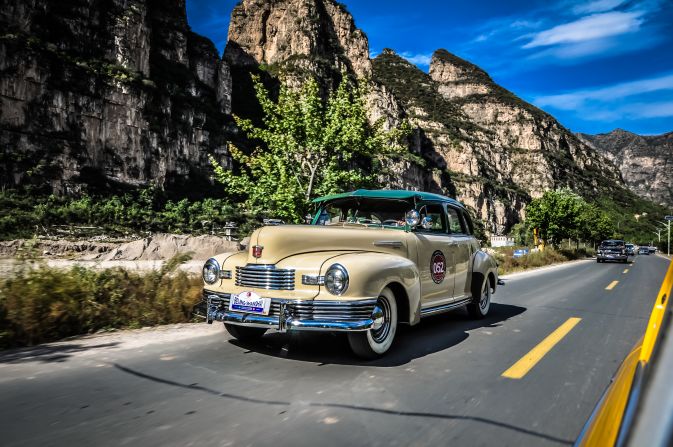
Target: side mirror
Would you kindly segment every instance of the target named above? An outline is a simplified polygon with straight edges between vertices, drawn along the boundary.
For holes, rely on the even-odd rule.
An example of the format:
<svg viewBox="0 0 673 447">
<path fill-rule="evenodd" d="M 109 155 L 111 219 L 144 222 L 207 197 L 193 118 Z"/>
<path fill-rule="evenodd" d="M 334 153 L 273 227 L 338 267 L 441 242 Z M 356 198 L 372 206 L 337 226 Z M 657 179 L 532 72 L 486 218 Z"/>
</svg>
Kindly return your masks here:
<svg viewBox="0 0 673 447">
<path fill-rule="evenodd" d="M 421 222 L 421 227 L 424 229 L 428 230 L 432 229 L 433 224 L 432 222 L 432 218 L 428 216 L 427 216 L 423 218 Z"/>
<path fill-rule="evenodd" d="M 416 227 L 420 222 L 421 218 L 419 212 L 416 210 L 411 210 L 406 213 L 405 218 L 405 224 L 412 228 Z"/>
</svg>

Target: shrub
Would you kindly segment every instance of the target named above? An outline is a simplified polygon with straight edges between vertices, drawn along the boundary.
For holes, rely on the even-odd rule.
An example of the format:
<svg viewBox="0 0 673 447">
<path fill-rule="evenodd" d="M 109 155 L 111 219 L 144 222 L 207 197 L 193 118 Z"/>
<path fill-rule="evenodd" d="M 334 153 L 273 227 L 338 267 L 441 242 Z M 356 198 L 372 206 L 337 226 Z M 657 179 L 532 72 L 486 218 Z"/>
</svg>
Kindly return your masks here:
<svg viewBox="0 0 673 447">
<path fill-rule="evenodd" d="M 12 277 L 0 280 L 0 347 L 4 348 L 37 344 L 75 335 L 91 333 L 101 330 L 117 328 L 133 328 L 190 321 L 192 307 L 201 299 L 201 278 L 177 269 L 178 265 L 186 261 L 190 256 L 179 255 L 167 262 L 162 269 L 149 272 L 133 272 L 120 268 L 97 270 L 80 267 L 74 267 L 68 270 L 50 267 L 43 264 L 27 263 L 17 269 Z"/>
</svg>

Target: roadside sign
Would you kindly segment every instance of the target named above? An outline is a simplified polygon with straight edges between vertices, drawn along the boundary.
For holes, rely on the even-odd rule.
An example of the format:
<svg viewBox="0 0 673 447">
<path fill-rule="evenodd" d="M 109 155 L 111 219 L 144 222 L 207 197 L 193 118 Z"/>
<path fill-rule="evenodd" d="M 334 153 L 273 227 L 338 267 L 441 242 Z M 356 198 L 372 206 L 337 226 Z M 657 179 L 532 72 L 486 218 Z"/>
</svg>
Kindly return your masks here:
<svg viewBox="0 0 673 447">
<path fill-rule="evenodd" d="M 524 256 L 528 254 L 530 250 L 526 249 L 516 249 L 518 250 L 514 250 L 513 255 L 515 258 Z"/>
<path fill-rule="evenodd" d="M 668 221 L 673 221 L 673 215 L 668 215 L 663 218 Z"/>
</svg>

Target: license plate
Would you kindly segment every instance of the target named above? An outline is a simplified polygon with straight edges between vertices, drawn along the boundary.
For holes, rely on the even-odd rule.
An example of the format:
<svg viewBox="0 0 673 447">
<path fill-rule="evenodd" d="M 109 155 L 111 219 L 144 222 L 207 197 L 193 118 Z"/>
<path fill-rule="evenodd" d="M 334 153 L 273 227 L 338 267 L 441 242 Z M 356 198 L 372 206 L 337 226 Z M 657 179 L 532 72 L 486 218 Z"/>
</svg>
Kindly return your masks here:
<svg viewBox="0 0 673 447">
<path fill-rule="evenodd" d="M 268 315 L 271 303 L 271 298 L 263 298 L 253 292 L 242 292 L 237 295 L 233 295 L 229 303 L 229 310 L 235 312 Z"/>
</svg>

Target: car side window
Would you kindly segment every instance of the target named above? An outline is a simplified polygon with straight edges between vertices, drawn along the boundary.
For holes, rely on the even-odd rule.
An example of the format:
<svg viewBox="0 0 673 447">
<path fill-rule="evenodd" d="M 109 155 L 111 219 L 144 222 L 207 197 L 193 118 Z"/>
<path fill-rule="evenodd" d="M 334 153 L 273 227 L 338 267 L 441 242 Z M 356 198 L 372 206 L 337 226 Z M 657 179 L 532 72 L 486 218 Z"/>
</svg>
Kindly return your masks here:
<svg viewBox="0 0 673 447">
<path fill-rule="evenodd" d="M 453 234 L 461 234 L 466 233 L 465 228 L 464 230 L 462 220 L 460 217 L 458 210 L 447 205 L 447 212 L 448 220 L 449 232 Z"/>
<path fill-rule="evenodd" d="M 429 203 L 420 206 L 418 209 L 421 219 L 429 218 L 431 223 L 429 228 L 424 228 L 421 226 L 417 227 L 418 231 L 434 233 L 447 233 L 447 228 L 445 216 L 441 204 L 436 204 Z"/>
<path fill-rule="evenodd" d="M 469 215 L 465 210 L 461 211 L 461 215 L 463 219 L 464 228 L 465 228 L 467 234 L 472 235 L 474 234 L 473 224 Z"/>
</svg>

